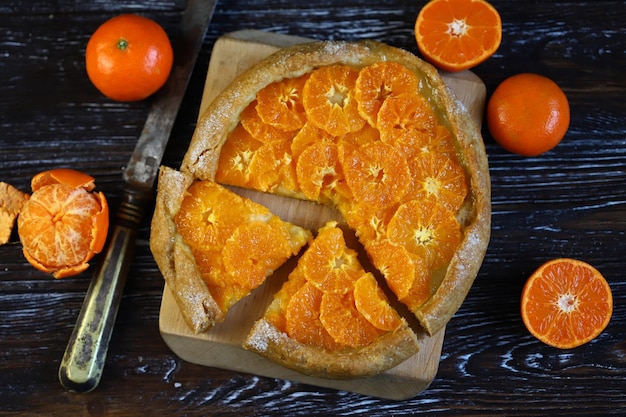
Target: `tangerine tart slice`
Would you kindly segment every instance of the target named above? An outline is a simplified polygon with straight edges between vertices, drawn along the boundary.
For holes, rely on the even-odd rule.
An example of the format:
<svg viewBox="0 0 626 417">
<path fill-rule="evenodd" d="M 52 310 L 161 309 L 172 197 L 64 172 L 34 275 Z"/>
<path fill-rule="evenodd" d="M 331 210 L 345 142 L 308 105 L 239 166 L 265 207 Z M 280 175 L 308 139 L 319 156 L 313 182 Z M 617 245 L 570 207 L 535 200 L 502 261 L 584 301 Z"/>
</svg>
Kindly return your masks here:
<svg viewBox="0 0 626 417">
<path fill-rule="evenodd" d="M 158 196 L 152 223 L 151 249 L 187 325 L 196 333 L 204 332 L 217 322 L 221 322 L 232 305 L 250 293 L 289 258 L 297 254 L 312 237 L 309 231 L 282 220 L 263 206 L 240 196 L 210 180 L 196 180 L 189 174 L 161 166 L 159 177 Z"/>
<path fill-rule="evenodd" d="M 383 275 L 395 297 L 406 305 L 429 336 L 441 330 L 464 301 L 482 263 L 490 236 L 490 184 L 487 158 L 480 131 L 468 113 L 448 89 L 434 67 L 406 51 L 373 41 L 352 42 L 330 41 L 297 45 L 280 50 L 242 74 L 213 101 L 201 116 L 180 169 L 193 177 L 334 206 L 357 235 L 372 263 Z"/>
<path fill-rule="evenodd" d="M 244 348 L 257 352 L 284 366 L 308 375 L 329 378 L 342 378 L 374 375 L 393 367 L 415 354 L 418 350 L 417 337 L 402 317 L 390 305 L 385 295 L 371 272 L 366 272 L 357 259 L 357 252 L 347 247 L 342 230 L 332 220 L 320 229 L 317 236 L 300 258 L 297 265 L 265 311 L 263 318 L 256 322 L 244 344 Z"/>
</svg>

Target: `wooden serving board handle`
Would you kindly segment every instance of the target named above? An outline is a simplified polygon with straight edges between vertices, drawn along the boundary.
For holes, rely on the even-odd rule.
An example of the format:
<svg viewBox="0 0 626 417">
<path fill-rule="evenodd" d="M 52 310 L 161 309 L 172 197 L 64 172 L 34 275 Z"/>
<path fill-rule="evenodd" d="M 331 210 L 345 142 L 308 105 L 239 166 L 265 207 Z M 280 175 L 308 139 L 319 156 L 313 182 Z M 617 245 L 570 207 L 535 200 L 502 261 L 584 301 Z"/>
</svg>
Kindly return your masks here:
<svg viewBox="0 0 626 417">
<path fill-rule="evenodd" d="M 167 285 L 164 289 L 159 324 L 162 337 L 171 350 L 184 360 L 198 364 L 275 378 L 285 379 L 323 387 L 349 391 L 382 398 L 400 400 L 413 397 L 428 387 L 437 373 L 445 329 L 430 337 L 422 333 L 418 334 L 421 350 L 415 355 L 396 367 L 374 377 L 345 380 L 334 380 L 310 377 L 282 367 L 254 353 L 244 350 L 241 345 L 253 323 L 260 318 L 277 290 L 295 265 L 296 260 L 291 260 L 248 297 L 236 304 L 229 312 L 225 321 L 215 326 L 205 334 L 194 335 L 185 324 Z M 217 40 L 214 46 L 207 74 L 200 114 L 204 111 L 212 100 L 240 73 L 281 47 L 312 41 L 308 39 L 253 30 L 244 30 L 228 34 Z M 238 189 L 236 191 L 268 207 L 273 212 L 286 220 L 314 230 L 330 219 L 342 220 L 333 209 L 301 201 Z M 474 73 L 466 72 L 442 75 L 446 83 L 480 126 L 486 98 L 486 87 Z"/>
</svg>

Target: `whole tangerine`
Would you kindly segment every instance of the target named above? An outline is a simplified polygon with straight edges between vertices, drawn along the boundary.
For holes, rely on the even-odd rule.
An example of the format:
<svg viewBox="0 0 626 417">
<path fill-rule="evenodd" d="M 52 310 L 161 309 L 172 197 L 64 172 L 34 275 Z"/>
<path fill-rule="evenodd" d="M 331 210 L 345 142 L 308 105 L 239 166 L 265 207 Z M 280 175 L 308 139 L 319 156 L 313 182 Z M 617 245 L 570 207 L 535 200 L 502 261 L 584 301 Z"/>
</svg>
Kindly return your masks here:
<svg viewBox="0 0 626 417">
<path fill-rule="evenodd" d="M 537 156 L 554 148 L 562 141 L 569 127 L 570 121 L 570 109 L 568 100 L 564 92 L 553 80 L 541 75 L 530 73 L 522 73 L 507 78 L 496 88 L 488 102 L 486 115 L 489 130 L 495 141 L 508 151 L 524 156 Z"/>
<path fill-rule="evenodd" d="M 143 100 L 157 91 L 164 85 L 171 71 L 173 63 L 173 50 L 169 39 L 163 28 L 156 22 L 148 18 L 133 14 L 124 14 L 112 18 L 103 23 L 91 36 L 86 47 L 86 70 L 89 78 L 94 85 L 102 94 L 116 101 L 134 101 Z"/>
</svg>

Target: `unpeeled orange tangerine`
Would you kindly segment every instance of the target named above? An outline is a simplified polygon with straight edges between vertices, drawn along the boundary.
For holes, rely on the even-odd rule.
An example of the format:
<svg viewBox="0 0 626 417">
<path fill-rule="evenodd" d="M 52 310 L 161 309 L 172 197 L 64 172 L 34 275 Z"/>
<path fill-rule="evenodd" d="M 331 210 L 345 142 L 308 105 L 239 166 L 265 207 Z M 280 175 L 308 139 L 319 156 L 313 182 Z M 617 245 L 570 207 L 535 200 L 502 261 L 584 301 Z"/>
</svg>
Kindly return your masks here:
<svg viewBox="0 0 626 417">
<path fill-rule="evenodd" d="M 163 28 L 157 23 L 149 18 L 133 14 L 122 14 L 106 21 L 93 33 L 87 44 L 85 57 L 87 74 L 91 81 L 102 94 L 116 101 L 133 101 L 142 100 L 153 94 L 163 86 L 170 74 L 173 63 L 173 50 L 169 39 Z"/>
<path fill-rule="evenodd" d="M 561 88 L 552 80 L 542 75 L 530 73 L 521 73 L 505 79 L 495 90 L 489 100 L 486 112 L 488 128 L 495 141 L 509 151 L 524 156 L 537 156 L 554 148 L 562 141 L 569 127 L 570 121 L 570 109 L 567 97 Z"/>
</svg>

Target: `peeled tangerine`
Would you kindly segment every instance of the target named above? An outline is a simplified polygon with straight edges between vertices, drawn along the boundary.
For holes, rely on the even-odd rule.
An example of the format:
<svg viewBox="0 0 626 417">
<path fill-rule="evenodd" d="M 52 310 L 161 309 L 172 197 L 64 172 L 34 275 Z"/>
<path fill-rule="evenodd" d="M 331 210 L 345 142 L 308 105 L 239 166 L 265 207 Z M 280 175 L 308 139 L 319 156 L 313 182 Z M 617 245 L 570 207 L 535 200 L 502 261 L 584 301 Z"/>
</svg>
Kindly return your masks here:
<svg viewBox="0 0 626 417">
<path fill-rule="evenodd" d="M 29 263 L 39 270 L 52 274 L 56 279 L 75 275 L 87 269 L 89 260 L 103 249 L 108 229 L 109 217 L 107 201 L 101 192 L 92 192 L 95 187 L 94 178 L 86 174 L 70 169 L 55 169 L 41 173 L 32 178 L 31 185 L 33 193 L 20 212 L 18 219 L 18 232 L 23 248 L 23 252 Z"/>
</svg>

